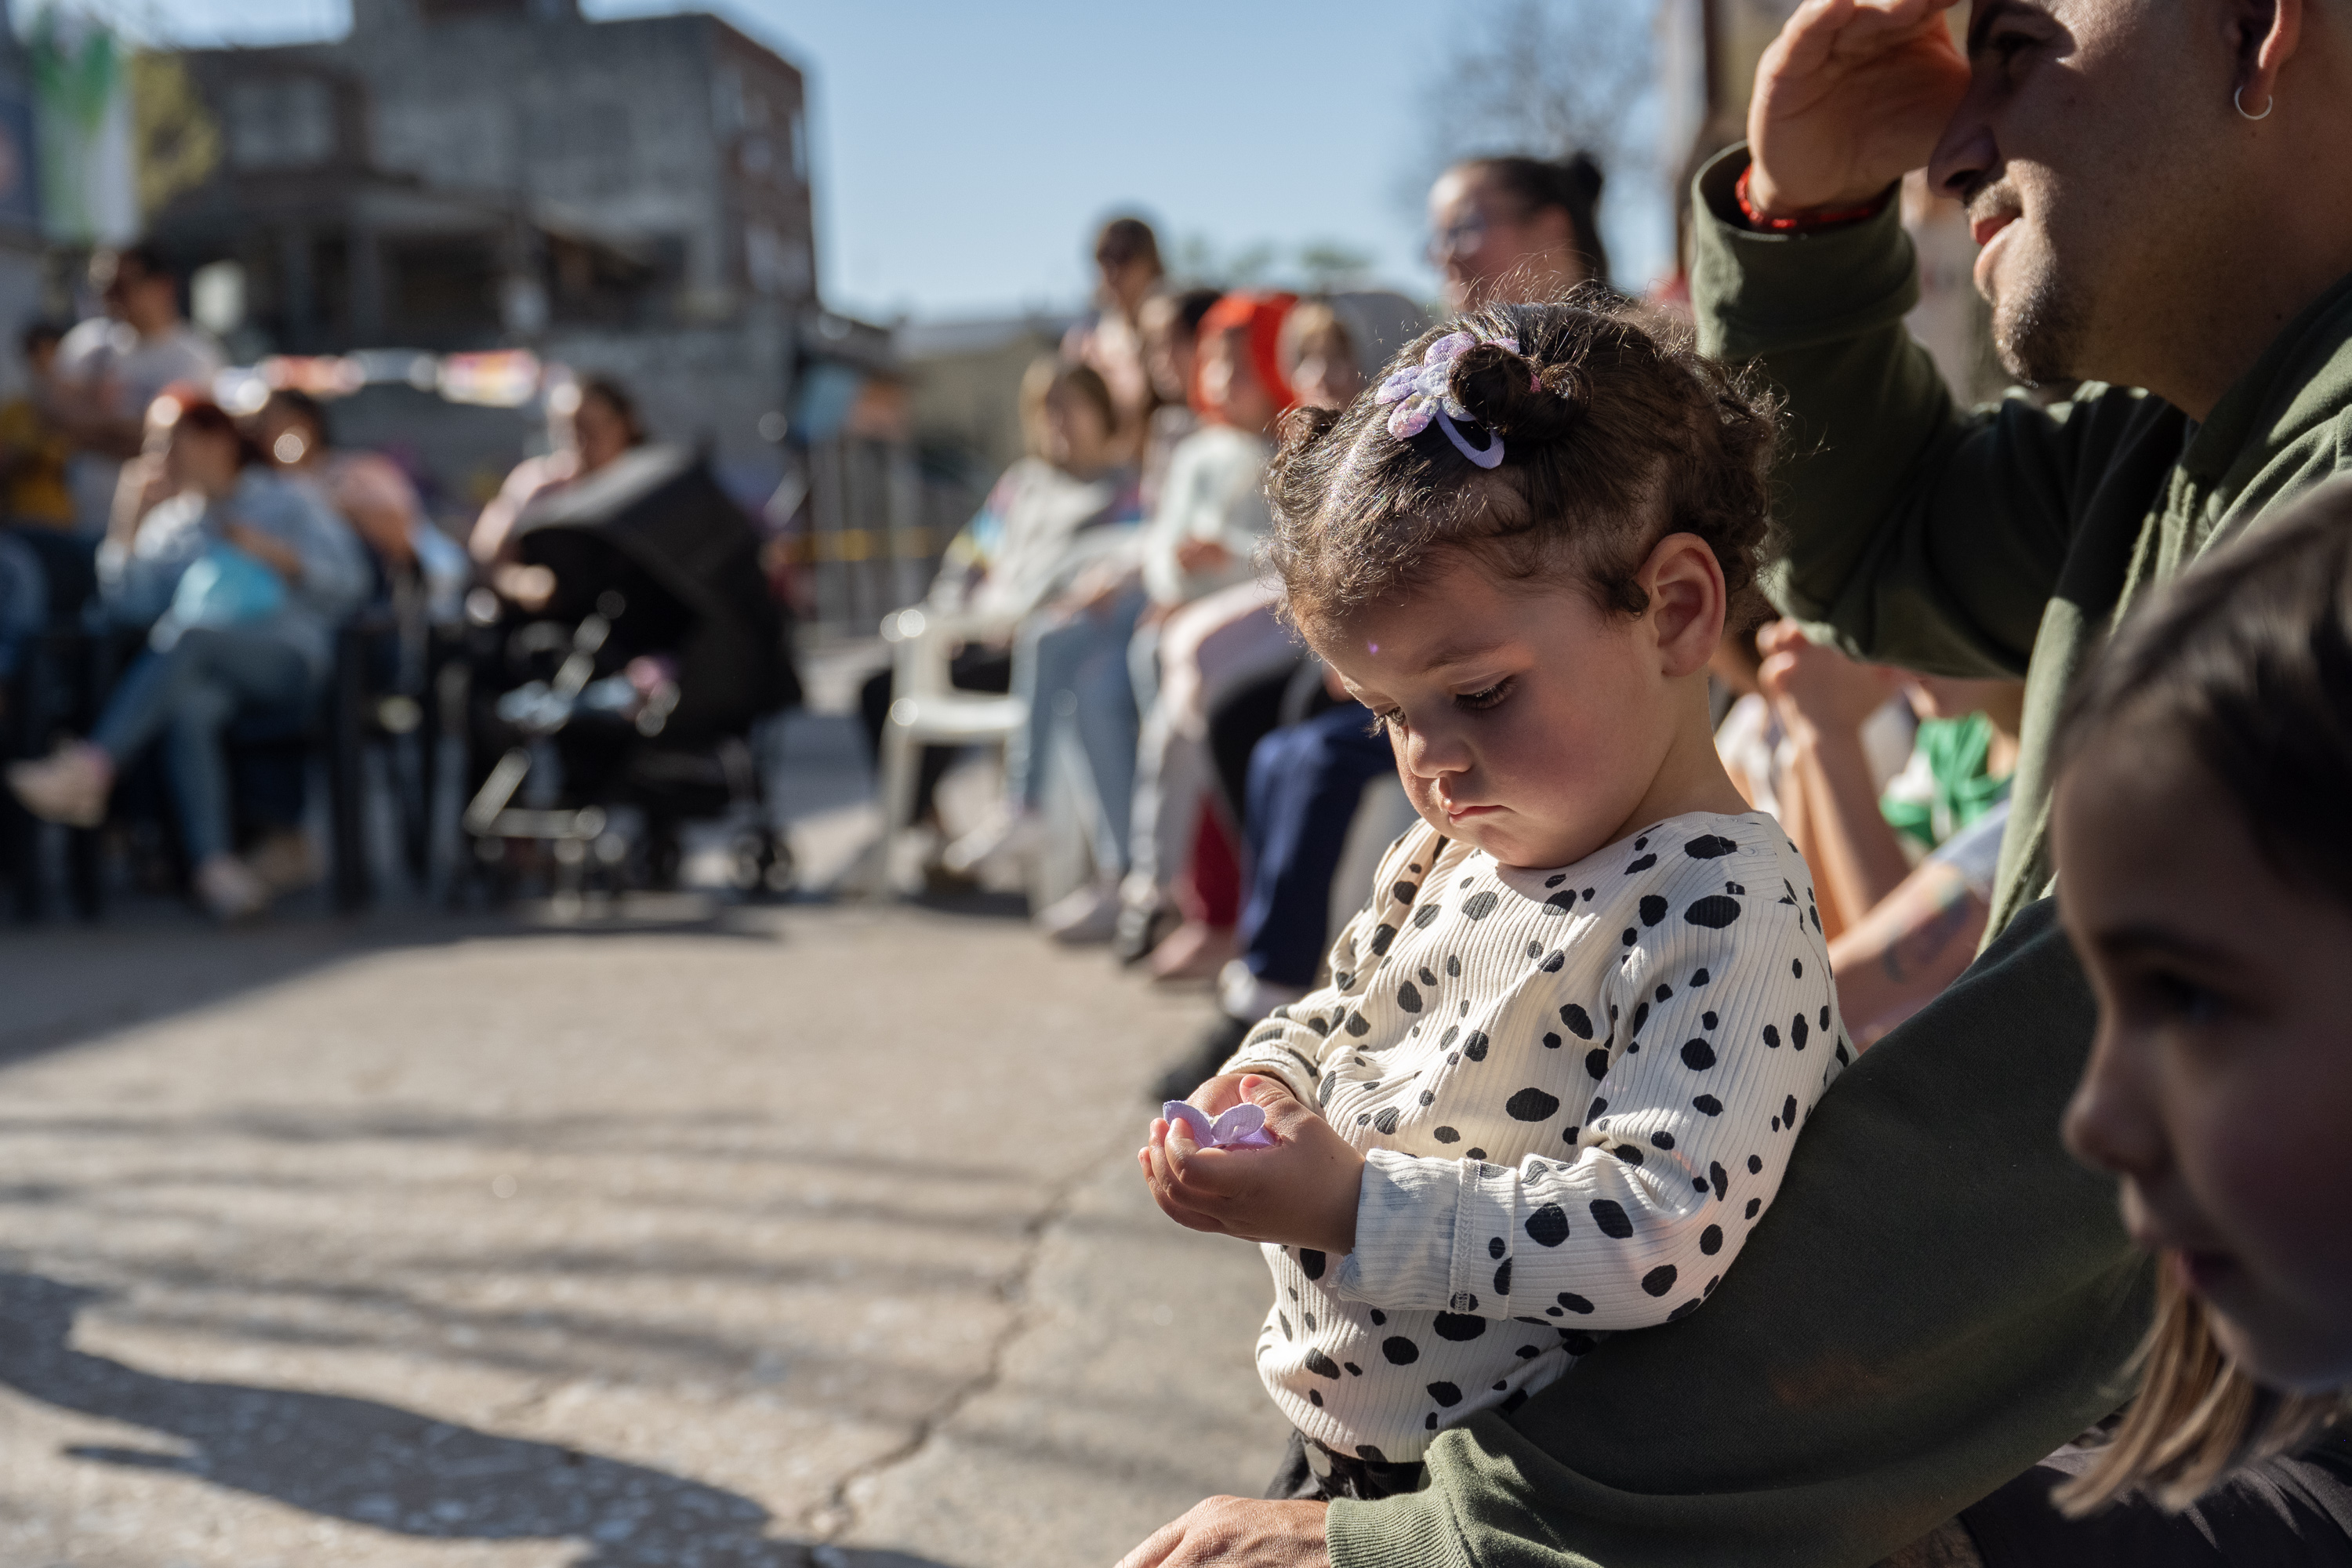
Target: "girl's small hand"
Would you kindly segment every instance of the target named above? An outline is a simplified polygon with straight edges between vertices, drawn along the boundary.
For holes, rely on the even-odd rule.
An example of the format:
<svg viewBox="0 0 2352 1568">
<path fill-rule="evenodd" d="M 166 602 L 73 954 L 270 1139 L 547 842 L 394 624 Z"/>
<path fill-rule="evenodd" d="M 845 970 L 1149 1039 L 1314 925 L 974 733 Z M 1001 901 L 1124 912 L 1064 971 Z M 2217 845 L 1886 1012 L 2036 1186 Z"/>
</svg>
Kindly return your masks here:
<svg viewBox="0 0 2352 1568">
<path fill-rule="evenodd" d="M 1187 1102 L 1198 1108 L 1213 1120 L 1243 1101 L 1244 1096 L 1241 1086 L 1251 1074 L 1227 1073 L 1214 1076 L 1205 1080 L 1186 1097 Z"/>
<path fill-rule="evenodd" d="M 1344 1255 L 1353 1249 L 1363 1158 L 1314 1111 L 1297 1100 L 1278 1079 L 1253 1074 L 1240 1079 L 1241 1096 L 1266 1110 L 1266 1126 L 1280 1141 L 1271 1149 L 1200 1149 L 1183 1125 L 1156 1120 L 1139 1160 L 1158 1205 L 1175 1222 L 1198 1230 Z"/>
</svg>

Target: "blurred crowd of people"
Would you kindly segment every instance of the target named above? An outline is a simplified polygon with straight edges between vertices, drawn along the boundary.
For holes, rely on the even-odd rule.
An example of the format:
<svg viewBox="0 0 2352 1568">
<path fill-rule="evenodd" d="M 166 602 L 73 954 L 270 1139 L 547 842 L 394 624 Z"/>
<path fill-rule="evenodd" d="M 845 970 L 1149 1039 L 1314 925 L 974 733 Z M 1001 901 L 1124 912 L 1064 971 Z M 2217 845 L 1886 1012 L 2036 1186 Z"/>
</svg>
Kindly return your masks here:
<svg viewBox="0 0 2352 1568">
<path fill-rule="evenodd" d="M 1216 1004 L 1196 1050 L 1160 1087 L 1181 1097 L 1273 1009 L 1307 994 L 1339 922 L 1360 900 L 1367 829 L 1382 845 L 1405 825 L 1390 742 L 1291 629 L 1256 557 L 1271 521 L 1264 481 L 1280 419 L 1294 407 L 1344 409 L 1432 321 L 1421 307 L 1395 292 L 1320 294 L 1171 286 L 1149 224 L 1120 216 L 1097 234 L 1097 307 L 1025 376 L 1020 400 L 1028 447 L 951 545 L 925 605 L 959 689 L 1022 695 L 1029 719 L 1007 747 L 1003 795 L 982 821 L 945 832 L 934 793 L 954 753 L 929 748 L 913 801 L 933 880 L 1024 879 L 1046 847 L 1048 772 L 1057 745 L 1082 760 L 1081 815 L 1095 876 L 1035 916 L 1054 942 L 1104 945 L 1161 984 L 1207 986 Z M 1716 661 L 1721 752 L 1743 795 L 1780 818 L 1822 879 L 1822 906 L 1857 1038 L 1866 1044 L 1915 1011 L 1964 969 L 1983 931 L 2017 747 L 2021 683 L 1938 680 L 1855 663 L 1782 621 L 1736 634 Z M 1429 192 L 1431 252 L 1450 315 L 1497 302 L 1548 300 L 1614 282 L 1596 218 L 1604 174 L 1589 154 L 1484 157 L 1449 168 Z M 861 711 L 877 758 L 894 691 L 888 669 L 866 682 Z"/>
<path fill-rule="evenodd" d="M 305 820 L 306 781 L 340 630 L 364 618 L 379 631 L 367 684 L 373 696 L 425 700 L 429 641 L 465 624 L 469 590 L 488 589 L 498 614 L 540 612 L 554 592 L 554 573 L 518 551 L 515 522 L 529 505 L 605 469 L 648 437 L 629 392 L 609 377 L 561 382 L 548 392 L 548 451 L 522 461 L 460 541 L 429 517 L 415 472 L 383 453 L 339 446 L 328 405 L 295 387 L 274 388 L 257 409 L 229 412 L 215 398 L 223 352 L 180 314 L 182 281 L 151 247 L 100 253 L 90 277 L 104 311 L 67 329 L 37 322 L 20 339 L 30 385 L 0 409 L 0 716 L 15 755 L 38 742 L 19 679 L 34 645 L 61 633 L 73 650 L 30 704 L 80 733 L 7 769 L 8 789 L 33 816 L 84 830 L 129 816 L 158 826 L 163 850 L 150 868 L 223 921 L 248 918 L 322 873 Z"/>
</svg>

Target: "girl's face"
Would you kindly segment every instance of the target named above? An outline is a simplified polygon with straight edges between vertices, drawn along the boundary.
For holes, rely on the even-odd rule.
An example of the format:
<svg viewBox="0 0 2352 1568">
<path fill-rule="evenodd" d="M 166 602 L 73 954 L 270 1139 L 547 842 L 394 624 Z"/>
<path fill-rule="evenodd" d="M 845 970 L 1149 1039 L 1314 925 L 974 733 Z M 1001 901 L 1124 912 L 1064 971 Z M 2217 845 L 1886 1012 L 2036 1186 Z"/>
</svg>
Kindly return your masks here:
<svg viewBox="0 0 2352 1568">
<path fill-rule="evenodd" d="M 1228 423 L 1240 429 L 1262 433 L 1271 426 L 1276 411 L 1273 400 L 1258 376 L 1249 353 L 1246 330 L 1233 329 L 1203 336 L 1200 343 L 1202 394 L 1209 408 Z"/>
<path fill-rule="evenodd" d="M 1048 395 L 1045 408 L 1045 454 L 1048 461 L 1066 471 L 1084 477 L 1097 472 L 1108 465 L 1110 430 L 1099 408 L 1085 395 L 1057 393 Z"/>
<path fill-rule="evenodd" d="M 1430 193 L 1431 260 L 1443 272 L 1447 306 L 1457 315 L 1494 302 L 1530 301 L 1552 299 L 1584 279 L 1584 268 L 1575 249 L 1567 212 L 1556 206 L 1531 212 L 1493 185 L 1482 171 L 1454 169 L 1442 175 Z"/>
<path fill-rule="evenodd" d="M 2263 858 L 2234 802 L 2171 735 L 2126 721 L 2090 749 L 2061 778 L 2053 821 L 2063 922 L 2092 979 L 2101 1015 L 2090 1062 L 2064 1120 L 2064 1138 L 2078 1158 L 2119 1176 L 2124 1220 L 2137 1245 L 2154 1252 L 2212 1308 L 2221 1345 L 2259 1382 L 2309 1393 L 2352 1384 L 2352 1230 L 2343 1203 L 2352 1169 L 2352 909 L 2282 879 Z"/>
<path fill-rule="evenodd" d="M 1345 409 L 1361 389 L 1364 379 L 1346 334 L 1334 326 L 1303 334 L 1297 344 L 1297 359 L 1289 374 L 1293 393 L 1301 405 L 1334 410 Z"/>
<path fill-rule="evenodd" d="M 1570 865 L 1685 805 L 1659 810 L 1664 784 L 1709 767 L 1719 781 L 1706 721 L 1706 662 L 1720 635 L 1725 594 L 1719 565 L 1703 542 L 1676 533 L 1656 546 L 1640 576 L 1652 605 L 1639 617 L 1602 609 L 1577 585 L 1504 584 L 1475 559 L 1442 554 L 1443 570 L 1423 590 L 1398 605 L 1370 608 L 1310 637 L 1351 694 L 1391 728 L 1401 777 L 1420 816 L 1446 837 L 1469 842 L 1507 866 L 1543 868 Z"/>
<path fill-rule="evenodd" d="M 165 450 L 165 473 L 176 489 L 194 489 L 216 499 L 235 489 L 239 468 L 237 442 L 227 433 L 180 425 L 173 429 Z"/>
</svg>

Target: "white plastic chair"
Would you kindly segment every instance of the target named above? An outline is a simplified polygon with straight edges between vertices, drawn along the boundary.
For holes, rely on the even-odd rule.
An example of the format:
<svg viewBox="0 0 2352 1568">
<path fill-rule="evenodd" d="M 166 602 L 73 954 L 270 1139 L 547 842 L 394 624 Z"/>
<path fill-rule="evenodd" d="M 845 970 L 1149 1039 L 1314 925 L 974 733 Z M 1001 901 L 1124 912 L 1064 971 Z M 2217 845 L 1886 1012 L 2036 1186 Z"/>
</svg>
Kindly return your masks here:
<svg viewBox="0 0 2352 1568">
<path fill-rule="evenodd" d="M 951 651 L 970 629 L 924 607 L 910 607 L 885 616 L 881 635 L 893 647 L 894 695 L 882 736 L 883 837 L 886 853 L 912 822 L 921 750 L 927 746 L 1003 745 L 1027 720 L 1027 703 L 1019 698 L 956 689 L 949 679 Z"/>
</svg>

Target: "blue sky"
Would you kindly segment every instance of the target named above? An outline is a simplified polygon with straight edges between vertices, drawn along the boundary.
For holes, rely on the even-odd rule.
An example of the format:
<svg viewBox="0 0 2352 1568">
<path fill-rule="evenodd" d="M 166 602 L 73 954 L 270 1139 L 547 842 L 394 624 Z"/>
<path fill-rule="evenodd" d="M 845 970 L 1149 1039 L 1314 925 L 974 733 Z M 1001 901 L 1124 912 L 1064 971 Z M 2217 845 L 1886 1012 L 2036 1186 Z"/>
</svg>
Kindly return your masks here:
<svg viewBox="0 0 2352 1568">
<path fill-rule="evenodd" d="M 1426 84 L 1480 0 L 1203 0 L 1145 5 L 1106 0 L 1022 0 L 1013 9 L 955 0 L 585 0 L 592 16 L 711 9 L 801 65 L 811 79 L 823 292 L 834 306 L 877 317 L 953 318 L 1079 300 L 1087 285 L 1087 248 L 1094 222 L 1117 208 L 1144 211 L 1170 241 L 1198 235 L 1223 255 L 1267 242 L 1284 249 L 1330 239 L 1371 255 L 1383 280 L 1423 295 L 1433 282 L 1419 258 L 1423 227 L 1402 185 L 1428 156 L 1417 138 Z M 99 7 L 190 42 L 264 42 L 338 35 L 348 26 L 348 0 L 108 0 Z M 1621 212 L 1605 220 L 1629 274 L 1657 259 L 1658 244 Z"/>
</svg>

